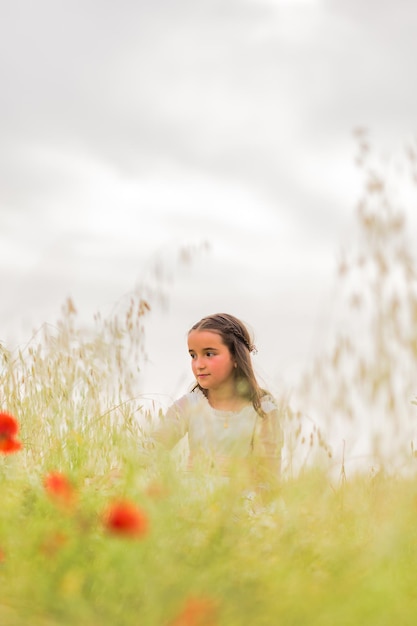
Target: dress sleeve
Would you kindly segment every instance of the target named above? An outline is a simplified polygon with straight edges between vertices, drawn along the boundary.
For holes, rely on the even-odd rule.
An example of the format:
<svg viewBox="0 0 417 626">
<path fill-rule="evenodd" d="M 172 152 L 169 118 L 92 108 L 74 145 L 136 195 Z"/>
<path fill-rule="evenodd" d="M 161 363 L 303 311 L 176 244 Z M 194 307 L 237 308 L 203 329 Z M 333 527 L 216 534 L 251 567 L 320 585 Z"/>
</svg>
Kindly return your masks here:
<svg viewBox="0 0 417 626">
<path fill-rule="evenodd" d="M 282 423 L 282 411 L 271 396 L 265 396 L 261 402 L 261 406 L 264 413 L 263 417 L 259 416 L 256 423 L 254 441 L 254 447 L 253 452 L 255 457 L 262 458 L 268 464 L 279 472 L 280 470 L 282 449 L 284 441 Z"/>
<path fill-rule="evenodd" d="M 185 435 L 188 431 L 188 415 L 186 398 L 185 396 L 174 403 L 160 419 L 160 424 L 150 435 L 148 439 L 148 444 L 152 442 L 159 444 L 168 449 L 172 449 Z"/>
</svg>

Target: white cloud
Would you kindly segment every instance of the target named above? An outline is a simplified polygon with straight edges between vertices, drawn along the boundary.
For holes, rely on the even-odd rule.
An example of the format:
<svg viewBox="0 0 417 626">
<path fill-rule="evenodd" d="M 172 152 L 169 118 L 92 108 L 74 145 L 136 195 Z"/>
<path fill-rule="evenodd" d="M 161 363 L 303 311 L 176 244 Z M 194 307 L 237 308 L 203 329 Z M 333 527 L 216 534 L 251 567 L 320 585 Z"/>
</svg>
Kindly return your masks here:
<svg viewBox="0 0 417 626">
<path fill-rule="evenodd" d="M 246 0 L 246 2 L 251 3 L 259 7 L 266 6 L 277 9 L 282 8 L 280 7 L 295 8 L 300 6 L 307 7 L 316 7 L 322 3 L 322 0 Z"/>
<path fill-rule="evenodd" d="M 0 105 L 0 194 L 5 203 L 0 207 L 1 321 L 4 330 L 25 319 L 55 316 L 65 296 L 72 294 L 81 311 L 113 303 L 161 255 L 169 263 L 176 246 L 209 240 L 211 252 L 197 259 L 174 281 L 168 317 L 153 311 L 150 335 L 155 387 L 172 389 L 187 326 L 206 313 L 226 308 L 246 319 L 258 333 L 263 347 L 257 362 L 274 377 L 297 369 L 315 332 L 315 314 L 333 276 L 340 238 L 347 231 L 358 185 L 353 163 L 352 127 L 361 124 L 377 129 L 377 137 L 394 139 L 415 130 L 417 91 L 413 80 L 416 43 L 414 28 L 416 8 L 413 2 L 273 0 L 173 2 L 67 3 L 44 0 L 10 4 L 0 26 L 0 68 L 3 78 Z"/>
</svg>

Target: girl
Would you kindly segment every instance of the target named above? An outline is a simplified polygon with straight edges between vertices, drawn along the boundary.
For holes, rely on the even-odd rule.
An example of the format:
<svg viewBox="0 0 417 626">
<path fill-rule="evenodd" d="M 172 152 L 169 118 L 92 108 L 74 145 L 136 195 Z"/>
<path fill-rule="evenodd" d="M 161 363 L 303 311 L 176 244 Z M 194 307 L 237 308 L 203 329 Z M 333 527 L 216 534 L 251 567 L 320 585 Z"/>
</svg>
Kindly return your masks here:
<svg viewBox="0 0 417 626">
<path fill-rule="evenodd" d="M 196 381 L 191 391 L 180 398 L 169 408 L 158 429 L 151 438 L 170 450 L 183 437 L 188 434 L 190 455 L 188 464 L 190 469 L 197 466 L 218 469 L 226 475 L 236 461 L 254 469 L 258 480 L 264 481 L 268 476 L 277 478 L 280 471 L 283 438 L 278 407 L 270 394 L 259 386 L 254 373 L 250 354 L 256 350 L 245 324 L 234 316 L 222 313 L 204 317 L 191 328 L 188 334 L 188 346 L 192 369 Z"/>
</svg>

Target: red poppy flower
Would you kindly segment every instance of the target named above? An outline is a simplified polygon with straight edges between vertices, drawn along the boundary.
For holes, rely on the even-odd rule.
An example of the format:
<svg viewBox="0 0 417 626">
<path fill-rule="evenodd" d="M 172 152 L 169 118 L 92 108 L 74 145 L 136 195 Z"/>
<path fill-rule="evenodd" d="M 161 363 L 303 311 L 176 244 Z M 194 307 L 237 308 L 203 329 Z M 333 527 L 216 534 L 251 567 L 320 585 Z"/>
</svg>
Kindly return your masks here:
<svg viewBox="0 0 417 626">
<path fill-rule="evenodd" d="M 22 443 L 15 438 L 19 429 L 19 425 L 16 419 L 11 415 L 4 412 L 0 412 L 0 452 L 6 454 L 16 452 L 22 448 Z"/>
<path fill-rule="evenodd" d="M 66 476 L 58 472 L 50 472 L 44 479 L 44 486 L 49 496 L 59 504 L 67 506 L 73 504 L 76 496 L 74 488 Z"/>
<path fill-rule="evenodd" d="M 133 503 L 128 501 L 118 501 L 111 504 L 106 513 L 104 519 L 105 527 L 111 532 L 116 534 L 132 536 L 144 536 L 148 531 L 149 524 L 147 515 Z"/>
<path fill-rule="evenodd" d="M 170 626 L 214 626 L 217 624 L 216 613 L 216 607 L 214 603 L 210 598 L 200 597 L 189 597 L 186 601 L 181 611 L 171 623 L 170 621 Z"/>
</svg>

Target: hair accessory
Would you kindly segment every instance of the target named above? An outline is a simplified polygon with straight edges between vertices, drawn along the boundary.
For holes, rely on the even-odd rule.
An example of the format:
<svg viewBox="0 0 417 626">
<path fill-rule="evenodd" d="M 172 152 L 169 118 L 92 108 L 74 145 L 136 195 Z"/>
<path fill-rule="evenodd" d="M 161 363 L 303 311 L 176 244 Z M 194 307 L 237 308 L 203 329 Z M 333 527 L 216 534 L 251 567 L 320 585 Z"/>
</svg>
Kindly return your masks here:
<svg viewBox="0 0 417 626">
<path fill-rule="evenodd" d="M 258 351 L 255 345 L 250 343 L 245 337 L 241 331 L 233 326 L 228 326 L 225 330 L 230 333 L 234 335 L 237 339 L 243 343 L 250 353 L 257 354 Z"/>
</svg>

